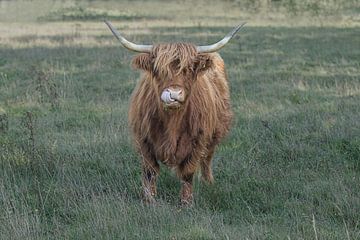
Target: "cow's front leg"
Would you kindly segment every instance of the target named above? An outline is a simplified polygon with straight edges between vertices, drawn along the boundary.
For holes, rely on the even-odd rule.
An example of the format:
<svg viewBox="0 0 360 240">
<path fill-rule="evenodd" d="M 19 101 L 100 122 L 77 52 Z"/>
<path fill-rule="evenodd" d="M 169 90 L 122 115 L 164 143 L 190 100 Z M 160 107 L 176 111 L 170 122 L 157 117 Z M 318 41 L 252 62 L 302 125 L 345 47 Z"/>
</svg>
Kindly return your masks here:
<svg viewBox="0 0 360 240">
<path fill-rule="evenodd" d="M 193 188 L 192 184 L 193 178 L 193 174 L 185 176 L 184 175 L 181 179 L 181 183 L 180 200 L 180 204 L 183 206 L 191 206 L 193 202 Z"/>
<path fill-rule="evenodd" d="M 157 190 L 156 189 L 156 179 L 159 172 L 159 165 L 156 161 L 155 159 L 145 159 L 144 157 L 143 162 L 143 174 L 142 178 L 143 192 L 144 201 L 147 203 L 154 203 Z"/>
<path fill-rule="evenodd" d="M 197 159 L 193 156 L 189 156 L 179 165 L 178 170 L 178 177 L 179 175 L 181 181 L 180 200 L 180 204 L 183 206 L 188 206 L 192 205 L 193 201 L 193 186 L 192 186 L 194 174 L 197 168 L 197 162 L 194 160 Z"/>
</svg>

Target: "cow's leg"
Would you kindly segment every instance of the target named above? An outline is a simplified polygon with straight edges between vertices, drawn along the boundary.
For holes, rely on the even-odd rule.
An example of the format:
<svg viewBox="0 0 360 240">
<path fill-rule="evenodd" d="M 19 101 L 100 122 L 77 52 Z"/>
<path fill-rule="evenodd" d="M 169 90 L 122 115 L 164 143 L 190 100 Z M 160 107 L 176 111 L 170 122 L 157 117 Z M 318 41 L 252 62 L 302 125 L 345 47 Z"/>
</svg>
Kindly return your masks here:
<svg viewBox="0 0 360 240">
<path fill-rule="evenodd" d="M 192 184 L 193 180 L 193 176 L 197 168 L 197 164 L 193 157 L 188 157 L 181 163 L 178 169 L 178 174 L 181 180 L 180 200 L 180 204 L 183 206 L 190 206 L 193 202 L 193 188 Z"/>
<path fill-rule="evenodd" d="M 215 144 L 213 144 L 208 147 L 208 154 L 202 159 L 200 163 L 201 169 L 201 174 L 202 180 L 203 180 L 211 184 L 214 180 L 212 172 L 212 160 L 215 149 Z"/>
<path fill-rule="evenodd" d="M 188 206 L 192 205 L 193 201 L 193 188 L 192 184 L 193 178 L 193 173 L 192 175 L 184 176 L 181 179 L 181 183 L 180 200 L 180 204 L 183 206 Z"/>
<path fill-rule="evenodd" d="M 157 190 L 156 189 L 156 178 L 159 172 L 159 165 L 156 161 L 155 159 L 149 159 L 143 158 L 142 168 L 143 170 L 142 182 L 143 188 L 143 193 L 145 202 L 150 203 L 154 203 Z"/>
<path fill-rule="evenodd" d="M 152 146 L 147 140 L 144 140 L 140 145 L 140 151 L 142 155 L 143 159 L 142 160 L 142 179 L 143 193 L 144 201 L 148 203 L 152 203 L 155 202 L 156 188 L 156 179 L 160 168 L 155 156 Z"/>
</svg>

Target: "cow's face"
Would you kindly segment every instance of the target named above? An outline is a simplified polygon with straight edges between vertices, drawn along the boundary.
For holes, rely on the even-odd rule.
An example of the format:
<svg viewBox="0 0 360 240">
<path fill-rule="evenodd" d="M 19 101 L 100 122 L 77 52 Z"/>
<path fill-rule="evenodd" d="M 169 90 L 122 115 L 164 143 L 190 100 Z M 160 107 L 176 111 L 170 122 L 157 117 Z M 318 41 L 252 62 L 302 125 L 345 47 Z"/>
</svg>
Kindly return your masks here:
<svg viewBox="0 0 360 240">
<path fill-rule="evenodd" d="M 186 103 L 186 101 L 191 93 L 192 86 L 201 74 L 212 65 L 211 56 L 210 54 L 197 53 L 195 47 L 189 44 L 164 44 L 155 46 L 151 53 L 143 53 L 136 56 L 133 60 L 133 67 L 144 70 L 151 74 L 151 79 L 148 80 L 153 82 L 152 87 L 154 87 L 157 96 L 165 109 L 178 109 Z"/>
</svg>

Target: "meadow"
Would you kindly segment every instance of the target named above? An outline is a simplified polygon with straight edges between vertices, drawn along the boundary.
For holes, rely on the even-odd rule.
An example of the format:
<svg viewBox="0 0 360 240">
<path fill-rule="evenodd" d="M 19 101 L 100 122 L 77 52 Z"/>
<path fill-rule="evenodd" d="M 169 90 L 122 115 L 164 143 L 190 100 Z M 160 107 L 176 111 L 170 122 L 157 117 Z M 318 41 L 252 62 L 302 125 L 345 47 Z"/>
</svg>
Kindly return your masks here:
<svg viewBox="0 0 360 240">
<path fill-rule="evenodd" d="M 356 1 L 319 1 L 305 0 L 300 4 L 290 0 L 264 1 L 145 1 L 38 1 L 0 1 L 0 239 L 360 239 L 360 4 Z M 249 22 L 220 53 L 226 63 L 235 118 L 231 132 L 218 148 L 214 158 L 214 185 L 207 185 L 195 178 L 195 205 L 190 208 L 178 208 L 180 184 L 174 173 L 162 165 L 158 186 L 157 204 L 153 206 L 144 205 L 141 200 L 141 182 L 140 157 L 133 148 L 127 121 L 128 101 L 140 74 L 129 66 L 134 54 L 121 47 L 104 24 L 102 19 L 109 19 L 129 40 L 139 43 L 183 41 L 207 45 L 218 40 L 240 22 Z"/>
</svg>

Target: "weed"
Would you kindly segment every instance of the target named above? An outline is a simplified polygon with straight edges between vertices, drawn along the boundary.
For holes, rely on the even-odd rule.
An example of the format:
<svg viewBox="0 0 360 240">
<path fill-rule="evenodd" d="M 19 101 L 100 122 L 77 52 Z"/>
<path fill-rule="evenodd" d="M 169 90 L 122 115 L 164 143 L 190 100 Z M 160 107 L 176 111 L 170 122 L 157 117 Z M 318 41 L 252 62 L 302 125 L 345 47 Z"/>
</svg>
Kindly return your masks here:
<svg viewBox="0 0 360 240">
<path fill-rule="evenodd" d="M 24 114 L 23 121 L 24 127 L 26 128 L 28 136 L 28 141 L 30 148 L 30 153 L 33 159 L 34 159 L 35 155 L 35 150 L 36 152 L 35 145 L 35 121 L 33 113 L 29 111 L 28 111 Z"/>
<path fill-rule="evenodd" d="M 8 117 L 5 111 L 6 110 L 3 110 L 0 106 L 0 134 L 1 134 L 5 133 L 8 129 Z"/>
<path fill-rule="evenodd" d="M 59 96 L 57 86 L 54 80 L 53 80 L 55 73 L 50 70 L 41 70 L 33 69 L 33 72 L 35 72 L 36 78 L 36 83 L 35 90 L 39 92 L 40 99 L 40 102 L 45 102 L 49 101 L 52 109 L 57 109 L 59 106 Z"/>
</svg>

